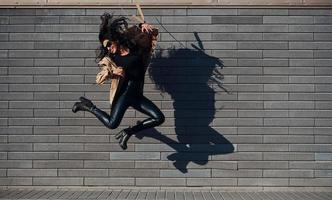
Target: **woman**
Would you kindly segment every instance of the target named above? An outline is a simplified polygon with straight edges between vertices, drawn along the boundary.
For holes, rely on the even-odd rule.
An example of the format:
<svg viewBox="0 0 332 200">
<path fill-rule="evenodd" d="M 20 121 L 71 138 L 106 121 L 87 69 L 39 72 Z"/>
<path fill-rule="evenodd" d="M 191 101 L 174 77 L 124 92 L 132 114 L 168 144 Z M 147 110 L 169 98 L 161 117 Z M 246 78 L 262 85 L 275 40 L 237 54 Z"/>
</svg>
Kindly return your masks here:
<svg viewBox="0 0 332 200">
<path fill-rule="evenodd" d="M 149 51 L 143 48 L 139 41 L 133 39 L 135 31 L 129 30 L 126 20 L 124 17 L 113 20 L 111 15 L 106 13 L 101 16 L 102 22 L 100 29 L 99 39 L 102 44 L 107 40 L 111 41 L 106 45 L 100 47 L 101 51 L 98 57 L 101 58 L 104 56 L 109 55 L 119 68 L 113 71 L 113 75 L 122 77 L 123 81 L 116 96 L 115 96 L 113 101 L 110 115 L 100 109 L 92 103 L 92 101 L 84 97 L 80 97 L 80 102 L 76 102 L 71 110 L 75 113 L 78 111 L 87 111 L 93 114 L 107 127 L 111 129 L 114 129 L 118 127 L 125 113 L 129 106 L 149 116 L 149 118 L 139 122 L 134 126 L 130 126 L 122 130 L 114 136 L 119 139 L 119 143 L 122 149 L 127 149 L 127 142 L 131 136 L 142 130 L 161 125 L 165 120 L 165 116 L 154 103 L 143 95 L 144 78 L 147 67 L 147 62 L 149 59 L 143 54 Z M 145 23 L 139 25 L 141 32 L 151 33 L 152 27 Z M 137 26 L 133 28 L 137 31 Z"/>
</svg>

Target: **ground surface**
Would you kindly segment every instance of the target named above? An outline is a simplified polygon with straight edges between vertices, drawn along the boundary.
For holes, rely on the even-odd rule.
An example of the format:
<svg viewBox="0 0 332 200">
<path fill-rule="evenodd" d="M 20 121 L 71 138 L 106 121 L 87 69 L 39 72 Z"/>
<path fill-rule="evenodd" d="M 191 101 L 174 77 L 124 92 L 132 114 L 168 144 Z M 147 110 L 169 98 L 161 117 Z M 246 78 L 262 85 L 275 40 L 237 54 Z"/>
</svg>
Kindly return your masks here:
<svg viewBox="0 0 332 200">
<path fill-rule="evenodd" d="M 239 200 L 332 200 L 332 192 L 293 192 L 270 191 L 254 192 L 229 192 L 212 190 L 196 191 L 182 191 L 160 190 L 147 190 L 143 191 L 135 190 L 107 190 L 103 191 L 99 190 L 94 191 L 88 190 L 50 190 L 12 189 L 7 190 L 0 190 L 0 199 L 139 199 L 164 200 L 168 199 L 181 200 L 191 200 L 189 199 L 198 200 Z"/>
</svg>

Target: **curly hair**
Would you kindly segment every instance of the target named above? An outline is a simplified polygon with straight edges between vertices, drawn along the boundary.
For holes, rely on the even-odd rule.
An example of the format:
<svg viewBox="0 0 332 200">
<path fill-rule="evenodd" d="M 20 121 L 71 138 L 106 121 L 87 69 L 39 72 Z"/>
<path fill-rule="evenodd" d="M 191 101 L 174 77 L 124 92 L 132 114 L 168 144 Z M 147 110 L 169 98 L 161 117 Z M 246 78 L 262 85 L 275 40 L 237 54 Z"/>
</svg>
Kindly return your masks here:
<svg viewBox="0 0 332 200">
<path fill-rule="evenodd" d="M 100 26 L 99 35 L 98 37 L 100 42 L 100 46 L 97 48 L 96 53 L 96 62 L 97 62 L 105 56 L 108 55 L 108 49 L 103 44 L 104 40 L 115 41 L 121 46 L 126 47 L 130 49 L 134 49 L 135 45 L 135 44 L 134 40 L 130 39 L 127 35 L 126 33 L 128 29 L 128 23 L 127 20 L 129 19 L 123 16 L 116 18 L 115 19 L 112 13 L 112 15 L 106 12 L 100 16 L 101 22 Z"/>
</svg>

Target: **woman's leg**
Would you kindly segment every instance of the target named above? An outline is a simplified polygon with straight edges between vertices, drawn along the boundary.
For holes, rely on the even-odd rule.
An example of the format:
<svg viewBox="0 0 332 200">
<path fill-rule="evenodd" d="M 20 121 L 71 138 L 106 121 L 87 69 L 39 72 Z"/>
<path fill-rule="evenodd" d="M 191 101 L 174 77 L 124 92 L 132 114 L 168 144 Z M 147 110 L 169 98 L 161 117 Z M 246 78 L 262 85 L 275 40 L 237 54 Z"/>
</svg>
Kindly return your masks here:
<svg viewBox="0 0 332 200">
<path fill-rule="evenodd" d="M 128 99 L 128 98 L 125 94 L 127 93 L 123 93 L 123 94 L 119 96 L 115 103 L 115 105 L 112 105 L 112 107 L 110 115 L 109 115 L 104 111 L 96 107 L 94 107 L 91 111 L 91 113 L 95 115 L 105 126 L 111 129 L 114 129 L 118 127 L 123 117 L 125 112 L 129 106 Z"/>
<path fill-rule="evenodd" d="M 150 117 L 142 121 L 136 125 L 131 128 L 136 132 L 146 129 L 161 125 L 165 120 L 165 116 L 164 115 L 161 111 L 152 101 L 145 97 L 146 96 L 141 95 L 141 97 L 132 105 L 131 106 L 135 109 L 149 116 L 151 116 Z"/>
</svg>

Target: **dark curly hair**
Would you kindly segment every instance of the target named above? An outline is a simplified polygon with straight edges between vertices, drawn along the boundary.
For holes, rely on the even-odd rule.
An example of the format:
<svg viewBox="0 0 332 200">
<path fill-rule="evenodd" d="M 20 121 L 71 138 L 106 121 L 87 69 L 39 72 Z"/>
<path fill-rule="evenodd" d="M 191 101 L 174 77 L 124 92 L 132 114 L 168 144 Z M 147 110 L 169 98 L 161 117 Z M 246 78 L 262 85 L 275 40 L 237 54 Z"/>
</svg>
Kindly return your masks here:
<svg viewBox="0 0 332 200">
<path fill-rule="evenodd" d="M 116 41 L 120 46 L 130 48 L 128 49 L 133 49 L 135 48 L 135 44 L 134 40 L 129 38 L 127 33 L 126 33 L 128 29 L 128 23 L 127 20 L 129 19 L 123 16 L 116 18 L 114 18 L 113 14 L 110 14 L 106 12 L 104 14 L 100 16 L 101 21 L 99 35 L 98 37 L 100 42 L 100 46 L 97 48 L 96 53 L 96 62 L 97 62 L 103 58 L 104 56 L 108 55 L 108 48 L 103 46 L 103 41 L 107 39 L 107 40 L 112 41 Z"/>
</svg>

